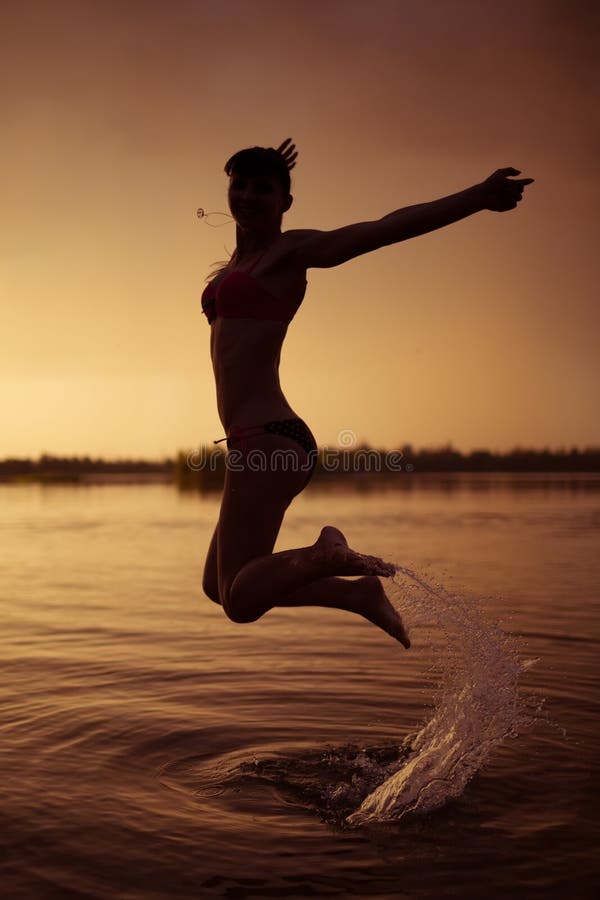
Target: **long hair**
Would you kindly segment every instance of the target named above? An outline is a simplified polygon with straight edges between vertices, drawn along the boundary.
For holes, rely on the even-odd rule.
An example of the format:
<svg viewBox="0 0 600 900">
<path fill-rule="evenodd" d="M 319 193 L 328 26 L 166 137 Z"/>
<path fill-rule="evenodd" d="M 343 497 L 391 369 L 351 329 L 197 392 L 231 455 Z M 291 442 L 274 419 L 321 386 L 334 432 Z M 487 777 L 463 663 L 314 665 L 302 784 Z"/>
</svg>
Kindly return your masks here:
<svg viewBox="0 0 600 900">
<path fill-rule="evenodd" d="M 211 264 L 210 268 L 215 271 L 211 271 L 205 279 L 205 282 L 208 283 L 217 278 L 217 276 L 223 272 L 229 264 L 231 260 L 231 256 L 226 260 L 217 261 Z"/>
<path fill-rule="evenodd" d="M 279 183 L 285 195 L 289 194 L 291 190 L 291 180 L 287 163 L 281 154 L 273 148 L 265 148 L 256 146 L 236 152 L 225 164 L 224 171 L 229 176 L 236 174 L 247 176 L 266 175 L 274 177 Z M 207 282 L 211 281 L 224 271 L 231 261 L 231 257 L 226 260 L 217 261 L 211 264 L 211 269 L 218 267 L 215 271 L 211 271 L 205 280 Z"/>
</svg>

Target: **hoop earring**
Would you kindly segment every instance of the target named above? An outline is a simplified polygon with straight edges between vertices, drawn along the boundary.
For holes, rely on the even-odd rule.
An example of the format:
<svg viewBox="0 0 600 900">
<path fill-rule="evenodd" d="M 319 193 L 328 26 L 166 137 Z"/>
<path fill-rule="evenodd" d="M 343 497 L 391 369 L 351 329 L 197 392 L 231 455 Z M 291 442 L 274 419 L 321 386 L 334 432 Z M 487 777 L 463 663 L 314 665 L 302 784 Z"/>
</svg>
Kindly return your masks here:
<svg viewBox="0 0 600 900">
<path fill-rule="evenodd" d="M 233 217 L 228 214 L 220 212 L 207 212 L 202 208 L 198 208 L 196 212 L 198 219 L 204 219 L 207 225 L 214 227 L 221 227 L 231 221 L 233 221 Z M 215 217 L 224 217 L 226 221 L 215 221 Z M 212 222 L 210 222 L 208 216 L 212 217 Z"/>
</svg>

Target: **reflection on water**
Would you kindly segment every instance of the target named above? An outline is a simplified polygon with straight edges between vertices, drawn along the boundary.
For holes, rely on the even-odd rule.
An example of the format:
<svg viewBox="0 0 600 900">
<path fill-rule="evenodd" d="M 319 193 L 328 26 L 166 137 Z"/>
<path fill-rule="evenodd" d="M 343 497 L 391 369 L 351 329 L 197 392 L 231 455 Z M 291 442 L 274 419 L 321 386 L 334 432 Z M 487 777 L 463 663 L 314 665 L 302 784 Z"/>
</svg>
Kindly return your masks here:
<svg viewBox="0 0 600 900">
<path fill-rule="evenodd" d="M 479 897 L 483 883 L 489 896 L 559 896 L 577 873 L 578 897 L 592 896 L 594 865 L 590 796 L 598 675 L 598 477 L 545 476 L 544 487 L 502 479 L 460 476 L 451 485 L 413 480 L 411 490 L 305 491 L 289 510 L 275 550 L 312 543 L 325 523 L 338 525 L 356 549 L 394 561 L 406 571 L 389 590 L 412 631 L 410 652 L 358 616 L 323 608 L 277 608 L 252 625 L 233 624 L 200 591 L 204 555 L 218 514 L 219 498 L 179 493 L 167 485 L 125 486 L 1 485 L 2 609 L 2 843 L 6 897 L 380 896 Z M 406 576 L 407 569 L 435 593 Z"/>
</svg>

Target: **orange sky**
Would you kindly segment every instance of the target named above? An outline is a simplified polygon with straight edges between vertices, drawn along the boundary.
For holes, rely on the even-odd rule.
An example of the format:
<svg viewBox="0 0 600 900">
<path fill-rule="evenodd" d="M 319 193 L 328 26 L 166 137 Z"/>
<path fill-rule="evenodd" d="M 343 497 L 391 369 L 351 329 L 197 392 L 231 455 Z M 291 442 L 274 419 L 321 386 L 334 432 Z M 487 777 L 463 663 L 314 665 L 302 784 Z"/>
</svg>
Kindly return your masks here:
<svg viewBox="0 0 600 900">
<path fill-rule="evenodd" d="M 225 162 L 238 148 L 277 145 L 291 135 L 300 154 L 291 179 L 295 201 L 282 228 L 334 228 L 454 193 L 509 165 L 536 179 L 517 209 L 501 214 L 485 211 L 439 231 L 377 251 L 330 270 L 308 270 L 308 292 L 283 345 L 281 383 L 292 408 L 307 421 L 321 445 L 337 446 L 342 429 L 379 447 L 452 445 L 461 450 L 598 444 L 598 206 L 596 106 L 598 14 L 590 3 L 363 0 L 324 2 L 148 0 L 34 0 L 4 10 L 0 73 L 2 81 L 2 196 L 0 401 L 3 413 L 0 456 L 51 453 L 159 457 L 221 437 L 209 355 L 209 330 L 199 299 L 211 264 L 235 247 L 235 227 L 210 228 L 195 218 L 196 207 L 227 212 Z"/>
</svg>

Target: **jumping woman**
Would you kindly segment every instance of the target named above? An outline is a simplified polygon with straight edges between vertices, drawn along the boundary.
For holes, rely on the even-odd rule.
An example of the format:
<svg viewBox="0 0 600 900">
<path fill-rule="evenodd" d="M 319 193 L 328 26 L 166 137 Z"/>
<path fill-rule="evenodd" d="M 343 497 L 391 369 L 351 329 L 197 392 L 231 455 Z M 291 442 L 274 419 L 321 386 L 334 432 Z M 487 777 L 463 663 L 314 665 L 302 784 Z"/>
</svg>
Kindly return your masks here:
<svg viewBox="0 0 600 900">
<path fill-rule="evenodd" d="M 512 168 L 500 169 L 483 182 L 441 199 L 396 210 L 378 220 L 363 222 L 332 230 L 281 230 L 282 218 L 292 205 L 290 171 L 298 154 L 289 137 L 278 149 L 256 147 L 239 151 L 226 162 L 225 171 L 229 177 L 228 204 L 236 225 L 236 247 L 228 263 L 214 276 L 202 294 L 202 307 L 211 328 L 210 345 L 220 419 L 227 436 L 227 463 L 220 515 L 208 550 L 203 577 L 203 590 L 236 623 L 254 622 L 275 606 L 321 606 L 350 611 L 365 617 L 408 648 L 411 644 L 400 617 L 388 599 L 379 578 L 392 576 L 396 566 L 351 550 L 343 533 L 330 524 L 323 527 L 314 545 L 272 553 L 285 513 L 292 501 L 307 485 L 317 461 L 317 444 L 309 428 L 288 403 L 281 388 L 278 373 L 281 350 L 288 326 L 305 296 L 307 268 L 331 268 L 379 248 L 441 228 L 484 209 L 503 211 L 515 208 L 531 178 L 508 179 L 520 172 Z M 364 576 L 350 581 L 340 576 Z"/>
</svg>

